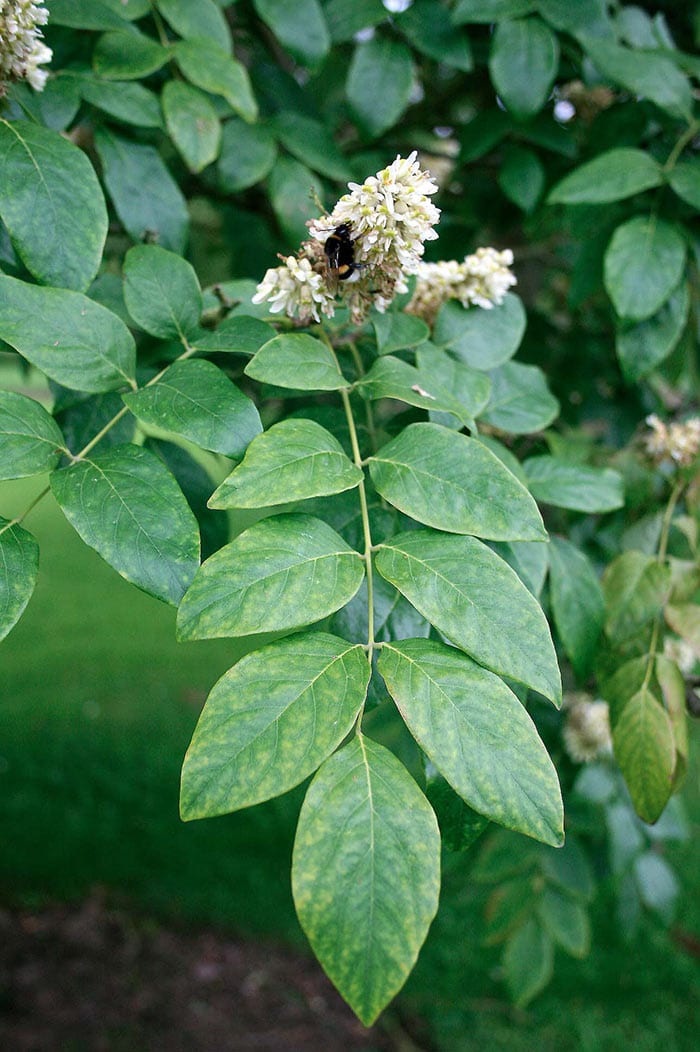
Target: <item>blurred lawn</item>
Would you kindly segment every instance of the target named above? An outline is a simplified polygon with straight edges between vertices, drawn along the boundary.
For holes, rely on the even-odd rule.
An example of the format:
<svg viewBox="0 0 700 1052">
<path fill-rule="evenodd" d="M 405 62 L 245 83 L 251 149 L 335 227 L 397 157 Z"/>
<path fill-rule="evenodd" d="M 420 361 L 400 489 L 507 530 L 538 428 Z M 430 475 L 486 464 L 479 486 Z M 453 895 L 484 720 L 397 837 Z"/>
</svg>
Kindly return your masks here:
<svg viewBox="0 0 700 1052">
<path fill-rule="evenodd" d="M 183 825 L 177 815 L 179 767 L 202 703 L 212 684 L 237 656 L 234 644 L 224 641 L 177 644 L 174 639 L 174 611 L 132 588 L 81 543 L 47 496 L 24 523 L 38 538 L 42 550 L 39 586 L 24 617 L 0 647 L 0 814 L 5 842 L 0 857 L 0 897 L 6 902 L 36 903 L 51 898 L 78 898 L 97 882 L 140 911 L 189 922 L 216 922 L 246 934 L 275 936 L 300 942 L 289 890 L 290 845 L 302 791 L 240 814 Z M 633 1049 L 637 1052 L 690 1052 L 698 1048 L 699 963 L 650 922 L 631 946 L 621 941 L 611 921 L 612 905 L 603 894 L 595 908 L 594 950 L 584 963 L 557 954 L 555 978 L 548 990 L 524 1013 L 511 1009 L 496 978 L 497 952 L 480 948 L 474 920 L 478 896 L 468 879 L 468 858 L 447 859 L 440 913 L 400 1003 L 400 1010 L 425 1018 L 432 1040 L 445 1052 L 555 1052 Z M 678 926 L 700 938 L 700 767 L 696 735 L 694 760 L 685 792 L 695 839 L 668 852 L 681 871 L 684 888 Z M 23 509 L 45 481 L 35 479 L 0 485 L 0 514 L 10 516 Z"/>
</svg>

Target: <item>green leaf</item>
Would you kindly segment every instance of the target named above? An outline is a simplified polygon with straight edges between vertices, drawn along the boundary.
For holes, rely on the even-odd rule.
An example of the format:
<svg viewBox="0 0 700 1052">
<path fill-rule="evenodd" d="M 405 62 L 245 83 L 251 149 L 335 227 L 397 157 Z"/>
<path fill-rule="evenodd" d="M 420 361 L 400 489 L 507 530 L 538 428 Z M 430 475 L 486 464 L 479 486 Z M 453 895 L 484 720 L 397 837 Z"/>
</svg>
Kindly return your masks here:
<svg viewBox="0 0 700 1052">
<path fill-rule="evenodd" d="M 5 480 L 27 477 L 52 470 L 58 464 L 60 448 L 64 445 L 63 435 L 53 418 L 39 402 L 22 394 L 0 390 L 0 479 Z"/>
<path fill-rule="evenodd" d="M 300 922 L 325 972 L 364 1024 L 369 1026 L 405 981 L 412 968 L 438 906 L 440 839 L 434 812 L 406 770 L 387 749 L 359 735 L 323 764 L 312 782 L 301 810 L 295 842 L 292 867 L 293 896 Z"/>
<path fill-rule="evenodd" d="M 626 88 L 635 95 L 647 98 L 671 116 L 689 121 L 692 113 L 692 93 L 687 77 L 680 72 L 672 58 L 658 52 L 630 50 L 608 40 L 604 40 L 586 33 L 579 33 L 579 38 L 592 62 L 607 79 Z"/>
<path fill-rule="evenodd" d="M 451 356 L 449 353 L 426 342 L 417 349 L 416 360 L 419 372 L 435 381 L 442 389 L 451 393 L 467 411 L 470 417 L 477 417 L 488 404 L 491 390 L 491 381 L 486 374 L 467 365 Z M 452 414 L 430 409 L 430 420 L 461 430 L 462 422 Z"/>
<path fill-rule="evenodd" d="M 478 159 L 491 152 L 509 133 L 513 125 L 512 119 L 503 109 L 482 109 L 460 130 L 459 139 L 461 144 L 460 159 L 466 164 Z"/>
<path fill-rule="evenodd" d="M 638 551 L 632 550 L 623 553 L 607 566 L 602 582 L 607 611 L 605 630 L 610 639 L 618 644 L 632 637 L 660 613 L 666 601 L 670 585 L 670 570 L 655 559 Z"/>
<path fill-rule="evenodd" d="M 225 16 L 214 0 L 197 0 L 196 6 L 189 0 L 157 0 L 158 9 L 168 23 L 177 34 L 185 39 L 202 38 L 216 42 L 219 48 L 230 52 L 232 47 L 230 28 Z"/>
<path fill-rule="evenodd" d="M 321 6 L 317 0 L 296 0 L 291 6 L 287 0 L 252 0 L 258 15 L 269 27 L 285 50 L 301 64 L 315 68 L 327 54 L 330 47 L 330 38 Z"/>
<path fill-rule="evenodd" d="M 157 96 L 141 84 L 129 82 L 102 81 L 91 74 L 85 74 L 76 78 L 76 88 L 84 100 L 118 120 L 139 127 L 160 128 L 162 124 L 160 104 Z"/>
<path fill-rule="evenodd" d="M 516 18 L 533 12 L 538 6 L 537 0 L 457 0 L 453 13 L 452 19 L 455 24 L 470 23 L 495 23 L 503 19 Z"/>
<path fill-rule="evenodd" d="M 636 321 L 641 321 L 655 314 L 679 284 L 683 273 L 686 249 L 682 236 L 674 226 L 653 216 L 647 217 L 638 216 L 624 223 L 615 230 L 605 255 L 604 266 L 605 285 L 618 315 Z"/>
<path fill-rule="evenodd" d="M 273 124 L 276 135 L 288 151 L 300 161 L 321 174 L 338 181 L 348 181 L 351 177 L 349 164 L 339 149 L 331 133 L 321 122 L 291 110 L 284 110 L 275 116 Z"/>
<path fill-rule="evenodd" d="M 295 390 L 339 390 L 349 387 L 348 383 L 341 373 L 334 355 L 324 343 L 307 334 L 279 334 L 262 346 L 246 366 L 245 373 L 256 380 Z"/>
<path fill-rule="evenodd" d="M 116 135 L 103 127 L 96 133 L 95 144 L 103 166 L 105 183 L 112 199 L 117 214 L 125 229 L 134 241 L 141 242 L 147 238 L 158 241 L 159 245 L 180 254 L 184 251 L 188 235 L 189 217 L 185 200 L 180 190 L 159 154 L 152 146 L 133 142 Z"/>
<path fill-rule="evenodd" d="M 376 335 L 378 352 L 382 355 L 391 354 L 398 350 L 412 348 L 424 342 L 430 335 L 429 327 L 423 320 L 415 316 L 398 312 L 387 312 L 383 314 L 376 312 L 371 319 Z"/>
<path fill-rule="evenodd" d="M 429 624 L 393 586 L 379 576 L 374 577 L 373 588 L 374 638 L 379 641 L 387 641 L 412 637 L 426 637 L 430 630 Z M 367 638 L 369 628 L 367 587 L 365 580 L 360 589 L 348 605 L 334 614 L 331 623 L 331 630 L 348 639 Z"/>
<path fill-rule="evenodd" d="M 536 500 L 555 506 L 588 513 L 604 513 L 622 507 L 624 503 L 623 477 L 613 469 L 592 467 L 579 464 L 568 464 L 548 454 L 527 459 L 523 464 L 529 487 Z"/>
<path fill-rule="evenodd" d="M 534 210 L 540 200 L 544 189 L 546 178 L 544 166 L 535 152 L 526 148 L 513 146 L 507 152 L 498 177 L 500 186 L 506 197 L 528 214 Z"/>
<path fill-rule="evenodd" d="M 685 680 L 683 675 L 675 663 L 661 654 L 656 654 L 654 667 L 657 680 L 661 688 L 663 699 L 672 727 L 676 757 L 673 788 L 674 792 L 680 787 L 687 771 L 689 744 L 688 721 Z"/>
<path fill-rule="evenodd" d="M 472 70 L 474 64 L 469 40 L 465 32 L 457 28 L 450 16 L 450 12 L 437 0 L 417 0 L 397 17 L 397 27 L 416 49 L 436 61 L 468 73 Z"/>
<path fill-rule="evenodd" d="M 253 402 L 236 387 L 221 369 L 208 361 L 177 361 L 165 371 L 158 381 L 138 391 L 124 395 L 124 402 L 139 419 L 151 426 L 179 435 L 204 449 L 240 459 L 253 439 L 262 429 L 258 412 Z"/>
<path fill-rule="evenodd" d="M 569 541 L 562 538 L 552 537 L 549 550 L 550 568 L 550 594 L 555 625 L 577 677 L 582 680 L 589 672 L 596 654 L 605 616 L 604 598 L 600 584 L 593 568 L 584 553 Z"/>
<path fill-rule="evenodd" d="M 87 545 L 93 548 L 123 577 L 151 595 L 176 606 L 193 578 L 199 562 L 199 537 L 196 521 L 182 493 L 172 475 L 154 455 L 145 449 L 131 445 L 123 445 L 54 472 L 50 480 L 53 493 L 67 518 Z"/>
<path fill-rule="evenodd" d="M 237 193 L 259 182 L 269 174 L 277 157 L 277 147 L 271 129 L 264 125 L 250 124 L 238 118 L 232 118 L 223 124 L 221 150 L 217 165 L 218 181 L 220 188 L 226 193 Z"/>
<path fill-rule="evenodd" d="M 203 564 L 180 606 L 177 625 L 179 639 L 229 637 L 301 627 L 319 620 L 345 605 L 357 591 L 364 577 L 364 565 L 361 556 L 350 548 L 334 530 L 321 520 L 308 515 L 290 514 L 265 519 L 250 527 Z"/>
<path fill-rule="evenodd" d="M 198 523 L 201 539 L 202 559 L 206 558 L 229 541 L 229 525 L 227 513 L 220 511 L 210 510 L 206 504 L 214 484 L 207 472 L 198 461 L 179 445 L 159 439 L 147 438 L 144 446 L 155 454 L 165 465 L 177 481 Z"/>
<path fill-rule="evenodd" d="M 506 943 L 503 956 L 503 963 L 506 984 L 511 998 L 518 1007 L 525 1007 L 549 982 L 553 973 L 554 946 L 550 935 L 536 918 L 532 917 L 525 922 Z"/>
<path fill-rule="evenodd" d="M 581 959 L 587 956 L 590 949 L 591 936 L 590 923 L 587 912 L 581 904 L 567 894 L 549 886 L 544 891 L 538 903 L 538 914 L 541 921 L 557 944 L 573 957 Z"/>
<path fill-rule="evenodd" d="M 116 423 L 112 423 L 114 417 L 125 408 L 120 395 L 115 391 L 90 395 L 81 395 L 71 390 L 69 394 L 70 402 L 63 408 L 59 408 L 61 403 L 58 399 L 53 411 L 56 421 L 63 432 L 64 443 L 73 455 L 77 455 L 81 450 L 99 434 L 104 431 L 101 438 L 92 449 L 102 452 L 106 449 L 121 444 L 131 442 L 134 437 L 136 421 L 130 413 L 125 414 Z M 112 424 L 109 429 L 105 430 L 107 424 Z"/>
<path fill-rule="evenodd" d="M 492 38 L 489 60 L 490 76 L 495 89 L 507 108 L 518 120 L 524 120 L 535 115 L 543 106 L 547 99 L 558 69 L 559 55 L 558 41 L 549 28 L 538 17 L 499 22 Z"/>
<path fill-rule="evenodd" d="M 403 45 L 384 35 L 357 45 L 349 67 L 346 85 L 346 94 L 351 109 L 361 128 L 373 138 L 378 137 L 397 122 L 408 105 L 413 82 L 413 65 L 410 50 Z"/>
<path fill-rule="evenodd" d="M 558 850 L 544 850 L 540 855 L 540 863 L 541 871 L 547 882 L 582 902 L 589 903 L 593 900 L 596 890 L 596 882 L 587 856 L 573 833 L 568 831 L 564 846 Z"/>
<path fill-rule="evenodd" d="M 119 14 L 121 18 L 126 19 L 131 21 L 139 19 L 149 12 L 150 8 L 150 0 L 103 0 L 103 3 Z"/>
<path fill-rule="evenodd" d="M 191 342 L 193 346 L 205 353 L 236 353 L 251 356 L 264 344 L 276 335 L 275 330 L 270 326 L 256 318 L 244 315 L 232 315 L 224 319 L 215 330 L 198 333 Z"/>
<path fill-rule="evenodd" d="M 431 763 L 426 770 L 426 795 L 436 814 L 444 847 L 447 852 L 463 852 L 470 848 L 490 824 L 489 820 L 472 809 L 453 790 Z"/>
<path fill-rule="evenodd" d="M 477 884 L 488 884 L 501 883 L 507 879 L 531 873 L 534 868 L 539 869 L 542 848 L 530 840 L 524 840 L 521 835 L 501 829 L 491 831 L 475 863 L 472 867 L 470 876 Z"/>
<path fill-rule="evenodd" d="M 645 378 L 672 353 L 682 334 L 688 318 L 690 299 L 688 283 L 684 279 L 656 314 L 644 321 L 631 325 L 619 324 L 616 336 L 616 349 L 621 368 L 626 380 L 633 383 Z"/>
<path fill-rule="evenodd" d="M 700 656 L 700 607 L 694 603 L 676 603 L 667 605 L 664 611 L 666 620 L 670 628 L 684 639 L 692 648 L 696 655 Z"/>
<path fill-rule="evenodd" d="M 110 80 L 139 80 L 159 70 L 170 58 L 170 51 L 158 43 L 150 37 L 131 27 L 126 30 L 117 30 L 104 33 L 99 39 L 93 53 L 93 68 L 100 76 Z"/>
<path fill-rule="evenodd" d="M 643 150 L 628 148 L 616 148 L 604 152 L 592 160 L 578 167 L 557 183 L 548 196 L 547 203 L 578 204 L 600 204 L 621 200 L 663 183 L 663 172 L 658 162 Z"/>
<path fill-rule="evenodd" d="M 84 153 L 61 135 L 35 124 L 23 121 L 7 122 L 0 120 L 0 217 L 7 228 L 14 248 L 29 271 L 42 283 L 82 291 L 90 284 L 99 266 L 107 232 L 107 212 L 103 196 L 92 165 Z"/>
<path fill-rule="evenodd" d="M 319 181 L 308 168 L 297 161 L 284 156 L 279 157 L 269 176 L 268 182 L 270 201 L 279 225 L 291 244 L 295 244 L 309 237 L 306 225 L 312 205 L 312 195 L 318 199 L 323 195 L 323 189 Z"/>
<path fill-rule="evenodd" d="M 700 163 L 694 159 L 689 161 L 676 164 L 668 177 L 669 183 L 676 194 L 684 201 L 695 209 L 700 210 Z"/>
<path fill-rule="evenodd" d="M 438 313 L 432 337 L 435 344 L 449 349 L 466 364 L 474 368 L 488 370 L 503 364 L 515 353 L 522 339 L 526 325 L 526 315 L 521 301 L 515 294 L 507 293 L 501 305 L 488 309 L 473 307 L 466 309 L 454 301 L 446 303 Z"/>
<path fill-rule="evenodd" d="M 524 434 L 545 428 L 558 416 L 559 404 L 549 390 L 545 376 L 538 367 L 512 362 L 507 362 L 489 373 L 492 385 L 491 398 L 486 411 L 481 414 L 480 419 L 502 430 L 517 434 Z"/>
<path fill-rule="evenodd" d="M 79 29 L 99 31 L 125 28 L 125 21 L 106 3 L 101 0 L 48 0 L 47 6 L 49 11 L 51 25 L 62 26 Z"/>
<path fill-rule="evenodd" d="M 347 0 L 328 0 L 324 7 L 324 16 L 330 33 L 331 39 L 334 44 L 350 41 L 356 33 L 363 29 L 369 28 L 387 19 L 389 13 L 380 0 L 353 0 L 353 4 L 348 4 Z"/>
<path fill-rule="evenodd" d="M 35 92 L 26 81 L 19 81 L 6 86 L 8 101 L 16 107 L 25 115 L 37 123 L 55 131 L 64 131 L 73 122 L 80 105 L 80 97 L 76 80 L 73 76 L 62 70 L 59 74 L 51 74 L 42 92 Z"/>
<path fill-rule="evenodd" d="M 484 945 L 496 945 L 503 942 L 523 925 L 532 911 L 532 878 L 527 874 L 501 884 L 492 891 L 486 903 L 484 912 L 485 928 Z"/>
<path fill-rule="evenodd" d="M 485 545 L 474 537 L 440 534 L 422 527 L 382 542 L 376 557 L 377 570 L 401 592 L 448 639 L 489 670 L 535 689 L 558 705 L 561 697 L 559 670 L 547 623 L 539 605 L 511 568 Z"/>
<path fill-rule="evenodd" d="M 178 42 L 174 49 L 175 58 L 184 76 L 189 82 L 204 91 L 224 97 L 237 115 L 252 123 L 257 119 L 258 109 L 246 67 L 208 40 L 198 38 Z"/>
<path fill-rule="evenodd" d="M 630 793 L 635 810 L 645 822 L 654 823 L 659 818 L 671 795 L 676 752 L 671 724 L 668 715 L 651 691 L 643 687 L 626 704 L 613 730 L 613 745 L 616 758 Z"/>
<path fill-rule="evenodd" d="M 452 396 L 450 392 L 437 385 L 426 373 L 397 358 L 386 356 L 375 361 L 367 373 L 354 386 L 363 396 L 373 400 L 384 398 L 398 399 L 408 404 L 431 410 L 441 410 L 449 412 L 459 420 L 459 426 L 474 428 L 473 418 L 461 402 Z"/>
<path fill-rule="evenodd" d="M 11 345 L 31 363 L 57 382 L 80 391 L 101 392 L 132 384 L 135 370 L 135 346 L 133 338 L 125 325 L 115 314 L 78 292 L 30 285 L 8 276 L 0 276 L 0 338 Z"/>
<path fill-rule="evenodd" d="M 352 463 L 335 437 L 314 421 L 290 418 L 276 424 L 252 441 L 241 464 L 222 483 L 211 497 L 210 506 L 216 508 L 253 508 L 276 505 L 340 492 L 356 487 L 363 480 L 363 472 Z"/>
<path fill-rule="evenodd" d="M 0 640 L 5 638 L 20 618 L 32 595 L 38 574 L 39 560 L 39 547 L 34 537 L 20 526 L 0 517 Z"/>
<path fill-rule="evenodd" d="M 494 454 L 478 441 L 433 423 L 415 423 L 408 426 L 394 439 L 369 458 L 370 474 L 377 492 L 391 504 L 420 522 L 451 533 L 470 534 L 492 540 L 546 540 L 547 536 L 536 504 L 525 488 Z"/>
<path fill-rule="evenodd" d="M 517 574 L 520 579 L 536 599 L 540 597 L 549 565 L 549 546 L 540 542 L 494 542 L 489 545 Z"/>
<path fill-rule="evenodd" d="M 180 805 L 182 819 L 187 820 L 223 814 L 256 804 L 282 794 L 308 777 L 339 745 L 352 728 L 367 691 L 371 669 L 362 647 L 322 632 L 309 632 L 272 643 L 244 657 L 218 681 L 209 695 L 183 763 Z"/>
<path fill-rule="evenodd" d="M 533 722 L 518 699 L 498 677 L 480 667 L 455 648 L 431 640 L 411 639 L 383 644 L 377 666 L 413 737 L 456 792 L 477 812 L 502 825 L 558 847 L 563 841 L 563 807 L 557 774 Z"/>
<path fill-rule="evenodd" d="M 606 0 L 576 0 L 575 5 L 569 0 L 538 0 L 537 5 L 540 14 L 554 27 L 581 40 L 586 36 L 614 39 L 614 31 L 611 21 Z"/>
<path fill-rule="evenodd" d="M 202 312 L 202 297 L 198 279 L 192 266 L 177 254 L 153 245 L 138 245 L 128 251 L 124 264 L 124 297 L 130 316 L 145 331 L 160 338 L 185 341 L 199 331 L 199 323 Z"/>
<path fill-rule="evenodd" d="M 166 125 L 171 138 L 190 171 L 198 173 L 217 158 L 221 143 L 221 125 L 214 107 L 206 95 L 185 82 L 173 80 L 166 83 L 161 96 Z"/>
<path fill-rule="evenodd" d="M 642 901 L 646 907 L 656 913 L 666 926 L 670 926 L 674 919 L 677 901 L 681 890 L 679 882 L 672 868 L 656 851 L 649 850 L 634 860 L 634 875 Z"/>
</svg>

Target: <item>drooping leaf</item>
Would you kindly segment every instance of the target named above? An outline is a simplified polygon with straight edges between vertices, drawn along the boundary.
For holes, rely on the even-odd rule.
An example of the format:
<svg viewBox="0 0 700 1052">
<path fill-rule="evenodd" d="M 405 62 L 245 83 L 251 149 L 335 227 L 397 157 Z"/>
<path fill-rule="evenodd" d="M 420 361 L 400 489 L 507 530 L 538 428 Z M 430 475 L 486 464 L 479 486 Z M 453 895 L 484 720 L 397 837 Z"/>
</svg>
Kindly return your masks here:
<svg viewBox="0 0 700 1052">
<path fill-rule="evenodd" d="M 645 320 L 632 325 L 619 324 L 616 336 L 616 351 L 624 375 L 628 382 L 636 382 L 646 377 L 672 353 L 683 332 L 688 316 L 690 301 L 688 284 L 684 279 L 656 314 Z"/>
<path fill-rule="evenodd" d="M 549 548 L 550 570 L 550 593 L 555 625 L 576 674 L 581 679 L 589 672 L 596 653 L 605 615 L 605 608 L 602 590 L 594 570 L 585 554 L 565 538 L 552 537 Z"/>
<path fill-rule="evenodd" d="M 223 371 L 211 363 L 203 360 L 174 362 L 157 382 L 124 396 L 124 400 L 136 417 L 150 425 L 177 434 L 203 448 L 238 459 L 242 457 L 253 438 L 261 432 L 262 426 L 258 412 L 253 402 L 236 387 Z"/>
<path fill-rule="evenodd" d="M 54 472 L 51 477 L 51 488 L 64 513 L 86 544 L 93 548 L 122 576 L 156 598 L 175 605 L 179 602 L 191 581 L 199 564 L 199 537 L 196 521 L 181 491 L 171 474 L 151 452 L 133 445 L 122 445 Z"/>
<path fill-rule="evenodd" d="M 93 279 L 100 263 L 107 232 L 107 212 L 103 196 L 93 168 L 86 155 L 64 137 L 37 124 L 24 121 L 0 122 L 0 217 L 7 228 L 14 248 L 29 271 L 43 284 L 84 291 Z"/>
<path fill-rule="evenodd" d="M 222 483 L 211 497 L 210 506 L 216 508 L 252 508 L 275 505 L 339 492 L 356 487 L 363 480 L 363 473 L 350 460 L 340 444 L 331 433 L 312 420 L 289 418 L 278 423 L 252 441 L 241 464 Z"/>
<path fill-rule="evenodd" d="M 58 464 L 60 448 L 64 445 L 63 436 L 54 419 L 39 402 L 22 394 L 0 390 L 0 480 L 26 477 L 51 470 Z"/>
<path fill-rule="evenodd" d="M 408 105 L 413 81 L 413 65 L 409 48 L 387 36 L 374 38 L 357 46 L 348 71 L 346 90 L 348 102 L 360 126 L 372 137 L 377 137 L 397 122 Z"/>
<path fill-rule="evenodd" d="M 274 164 L 277 157 L 277 146 L 271 130 L 267 125 L 250 124 L 239 118 L 232 118 L 223 124 L 220 156 L 217 165 L 219 185 L 224 192 L 236 193 L 258 183 L 268 175 Z"/>
<path fill-rule="evenodd" d="M 531 687 L 558 704 L 561 696 L 559 670 L 546 620 L 539 605 L 512 569 L 483 543 L 472 537 L 443 534 L 424 528 L 419 528 L 382 542 L 376 557 L 376 568 L 443 634 L 487 669 Z"/>
<path fill-rule="evenodd" d="M 237 115 L 249 122 L 253 122 L 257 119 L 258 109 L 246 67 L 228 54 L 225 50 L 202 38 L 181 40 L 174 48 L 175 58 L 184 76 L 190 83 L 207 92 L 224 97 Z"/>
<path fill-rule="evenodd" d="M 519 700 L 498 677 L 482 668 L 457 649 L 432 640 L 408 639 L 383 645 L 377 666 L 414 738 L 453 788 L 473 809 L 500 824 L 556 846 L 563 842 L 563 806 L 556 772 L 533 723 Z"/>
<path fill-rule="evenodd" d="M 511 997 L 518 1007 L 524 1007 L 547 985 L 553 974 L 554 947 L 551 936 L 536 917 L 531 917 L 511 936 L 505 946 L 503 957 L 503 963 L 506 984 Z"/>
<path fill-rule="evenodd" d="M 433 342 L 439 346 L 448 348 L 466 364 L 477 369 L 489 370 L 501 365 L 515 353 L 522 339 L 526 325 L 526 317 L 522 301 L 514 294 L 508 293 L 501 304 L 488 310 L 475 307 L 466 309 L 454 301 L 449 301 L 440 310 L 433 330 Z"/>
<path fill-rule="evenodd" d="M 566 176 L 551 190 L 547 199 L 547 203 L 578 204 L 598 204 L 621 200 L 662 184 L 663 172 L 658 162 L 646 152 L 638 149 L 621 147 L 605 151 L 592 160 L 580 166 Z"/>
<path fill-rule="evenodd" d="M 637 814 L 646 822 L 653 823 L 659 818 L 671 795 L 676 754 L 672 727 L 666 711 L 650 690 L 643 687 L 626 704 L 613 730 L 613 744 L 616 758 L 628 788 Z"/>
<path fill-rule="evenodd" d="M 573 510 L 592 513 L 613 511 L 624 504 L 623 478 L 613 469 L 566 463 L 553 456 L 543 455 L 527 459 L 523 464 L 529 487 L 535 498 L 544 503 Z"/>
<path fill-rule="evenodd" d="M 489 70 L 494 87 L 510 112 L 518 119 L 527 119 L 539 111 L 547 99 L 558 68 L 559 50 L 557 39 L 548 27 L 538 17 L 500 21 L 493 35 L 489 59 Z"/>
<path fill-rule="evenodd" d="M 172 80 L 167 82 L 163 90 L 161 98 L 167 128 L 172 140 L 191 172 L 198 173 L 217 158 L 221 144 L 221 125 L 214 106 L 203 92 L 184 82 Z"/>
<path fill-rule="evenodd" d="M 667 567 L 658 562 L 655 558 L 634 550 L 625 552 L 608 565 L 602 581 L 606 604 L 606 634 L 616 643 L 620 643 L 632 637 L 660 613 L 666 600 L 670 584 L 670 573 Z"/>
<path fill-rule="evenodd" d="M 178 636 L 181 640 L 235 636 L 300 627 L 318 621 L 347 603 L 358 589 L 364 576 L 364 561 L 323 521 L 307 515 L 285 514 L 263 520 L 250 527 L 203 564 L 181 604 L 178 614 Z"/>
<path fill-rule="evenodd" d="M 125 325 L 115 314 L 80 293 L 67 290 L 34 286 L 7 276 L 0 276 L 0 337 L 12 346 L 29 361 L 57 382 L 80 391 L 101 392 L 132 384 L 135 370 L 135 346 L 133 338 Z"/>
<path fill-rule="evenodd" d="M 39 547 L 33 536 L 20 526 L 0 517 L 0 640 L 4 639 L 20 618 L 32 595 L 37 578 L 39 562 Z"/>
<path fill-rule="evenodd" d="M 138 245 L 130 249 L 126 255 L 124 265 L 124 295 L 127 308 L 134 321 L 145 331 L 160 338 L 185 341 L 199 330 L 199 323 L 202 310 L 202 295 L 196 274 L 192 266 L 178 255 L 154 245 Z"/>
<path fill-rule="evenodd" d="M 493 453 L 478 441 L 433 423 L 416 423 L 408 426 L 392 441 L 383 447 L 369 459 L 371 478 L 379 494 L 400 510 L 426 525 L 458 534 L 470 534 L 492 540 L 546 540 L 546 535 L 539 511 L 530 494 Z"/>
<path fill-rule="evenodd" d="M 214 41 L 221 50 L 231 51 L 231 36 L 228 23 L 219 5 L 213 0 L 198 0 L 195 6 L 189 0 L 157 0 L 158 9 L 167 22 L 178 35 L 186 39 L 196 38 Z"/>
<path fill-rule="evenodd" d="M 359 392 L 372 400 L 383 398 L 393 398 L 424 409 L 448 411 L 460 422 L 460 426 L 474 427 L 473 419 L 463 403 L 442 387 L 430 375 L 393 356 L 386 356 L 376 360 L 368 371 L 354 386 Z"/>
<path fill-rule="evenodd" d="M 682 276 L 686 252 L 685 244 L 678 230 L 671 224 L 654 216 L 648 217 L 638 216 L 624 223 L 616 229 L 605 254 L 604 267 L 605 285 L 618 315 L 636 321 L 648 319 L 658 311 L 679 284 Z"/>
<path fill-rule="evenodd" d="M 370 1025 L 408 977 L 438 905 L 439 881 L 439 834 L 434 812 L 406 770 L 387 749 L 359 735 L 324 763 L 311 784 L 299 818 L 292 865 L 293 894 L 300 923 L 325 971 L 365 1025 Z"/>
<path fill-rule="evenodd" d="M 260 18 L 268 25 L 282 46 L 286 50 L 299 62 L 310 67 L 316 67 L 329 51 L 330 37 L 319 0 L 296 0 L 292 6 L 285 0 L 253 0 L 255 9 Z"/>
<path fill-rule="evenodd" d="M 259 381 L 294 390 L 339 390 L 347 387 L 348 383 L 341 373 L 336 360 L 329 348 L 319 340 L 307 334 L 294 333 L 277 335 L 258 350 L 245 369 L 246 374 Z"/>
<path fill-rule="evenodd" d="M 545 376 L 538 367 L 514 362 L 508 362 L 489 373 L 492 385 L 490 401 L 485 411 L 480 414 L 480 419 L 500 429 L 516 434 L 525 434 L 547 427 L 558 415 L 559 403 L 549 390 Z"/>
</svg>

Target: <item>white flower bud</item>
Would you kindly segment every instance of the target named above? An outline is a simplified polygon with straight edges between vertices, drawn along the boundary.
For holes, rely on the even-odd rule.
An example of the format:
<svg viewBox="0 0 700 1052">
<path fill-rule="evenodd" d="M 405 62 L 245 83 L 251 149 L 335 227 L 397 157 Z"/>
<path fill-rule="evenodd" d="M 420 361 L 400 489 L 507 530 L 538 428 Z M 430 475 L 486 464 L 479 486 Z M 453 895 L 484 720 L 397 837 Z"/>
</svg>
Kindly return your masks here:
<svg viewBox="0 0 700 1052">
<path fill-rule="evenodd" d="M 35 91 L 42 91 L 49 73 L 38 66 L 51 62 L 52 52 L 43 42 L 42 34 L 39 27 L 48 21 L 48 12 L 40 2 L 35 3 L 30 0 L 0 0 L 0 93 L 3 83 L 26 79 Z"/>
</svg>

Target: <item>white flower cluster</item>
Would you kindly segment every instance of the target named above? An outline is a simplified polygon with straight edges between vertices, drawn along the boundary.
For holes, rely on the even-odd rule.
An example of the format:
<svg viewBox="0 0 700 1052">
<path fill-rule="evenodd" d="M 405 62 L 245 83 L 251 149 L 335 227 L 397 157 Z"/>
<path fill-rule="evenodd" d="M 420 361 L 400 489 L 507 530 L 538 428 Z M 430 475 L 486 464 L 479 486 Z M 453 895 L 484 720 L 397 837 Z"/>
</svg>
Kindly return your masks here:
<svg viewBox="0 0 700 1052">
<path fill-rule="evenodd" d="M 647 424 L 653 432 L 645 437 L 646 452 L 658 462 L 669 459 L 678 467 L 686 467 L 693 463 L 700 449 L 700 418 L 694 417 L 680 423 L 672 423 L 668 426 L 654 413 L 645 418 Z"/>
<path fill-rule="evenodd" d="M 601 700 L 593 700 L 590 695 L 580 692 L 568 696 L 565 700 L 565 706 L 567 710 L 567 717 L 563 732 L 564 745 L 571 759 L 579 763 L 589 762 L 612 752 L 612 744 L 608 703 Z"/>
<path fill-rule="evenodd" d="M 353 245 L 353 256 L 361 282 L 343 282 L 338 288 L 356 320 L 361 320 L 371 305 L 383 311 L 396 293 L 406 291 L 405 276 L 416 272 L 420 263 L 425 241 L 438 238 L 434 227 L 441 213 L 428 197 L 439 189 L 430 174 L 420 169 L 415 150 L 406 158 L 397 157 L 393 163 L 361 184 L 348 183 L 350 192 L 339 200 L 331 213 L 308 223 L 311 239 L 303 243 L 298 257 L 287 257 L 282 266 L 268 270 L 254 297 L 256 304 L 268 300 L 274 303 L 274 310 L 305 321 L 319 320 L 319 312 L 330 316 L 334 314 L 335 291 L 329 289 L 328 266 L 323 247 L 330 234 L 340 226 L 347 223 Z M 311 272 L 320 279 L 315 283 Z"/>
<path fill-rule="evenodd" d="M 0 95 L 4 83 L 22 79 L 26 79 L 34 90 L 39 91 L 43 90 L 48 74 L 40 65 L 50 62 L 53 52 L 44 44 L 40 27 L 48 21 L 49 14 L 40 1 L 35 3 L 30 0 L 0 0 Z"/>
<path fill-rule="evenodd" d="M 682 675 L 687 676 L 692 673 L 696 663 L 696 656 L 693 647 L 684 639 L 673 636 L 667 636 L 664 640 L 664 656 L 675 663 L 678 667 Z"/>
<path fill-rule="evenodd" d="M 407 311 L 432 322 L 441 306 L 450 299 L 458 299 L 465 308 L 473 304 L 488 309 L 500 304 L 509 288 L 516 284 L 517 280 L 509 268 L 513 262 L 513 254 L 511 250 L 498 251 L 490 247 L 481 247 L 473 254 L 465 257 L 462 263 L 453 260 L 436 262 L 421 262 L 417 269 L 417 283 Z"/>
</svg>

